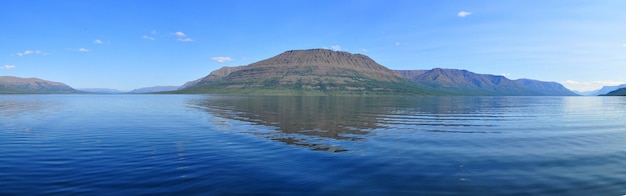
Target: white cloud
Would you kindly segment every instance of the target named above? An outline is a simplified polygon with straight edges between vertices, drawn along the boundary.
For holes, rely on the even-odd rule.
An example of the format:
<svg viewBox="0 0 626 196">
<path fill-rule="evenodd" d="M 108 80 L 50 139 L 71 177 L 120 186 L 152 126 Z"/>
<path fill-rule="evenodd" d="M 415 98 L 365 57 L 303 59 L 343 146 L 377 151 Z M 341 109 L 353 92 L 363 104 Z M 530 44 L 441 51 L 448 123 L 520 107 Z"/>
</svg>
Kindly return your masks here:
<svg viewBox="0 0 626 196">
<path fill-rule="evenodd" d="M 360 49 L 364 52 L 367 52 L 368 50 L 364 48 Z"/>
<path fill-rule="evenodd" d="M 623 44 L 623 47 L 626 47 L 626 44 Z"/>
<path fill-rule="evenodd" d="M 81 52 L 89 52 L 89 50 L 85 48 L 79 48 L 78 51 Z"/>
<path fill-rule="evenodd" d="M 464 17 L 468 16 L 472 14 L 473 13 L 465 11 L 461 11 L 459 12 L 458 12 L 457 16 L 460 17 Z"/>
<path fill-rule="evenodd" d="M 339 51 L 341 51 L 341 46 L 337 45 L 333 45 L 332 47 L 331 45 L 332 50 Z"/>
<path fill-rule="evenodd" d="M 0 68 L 4 69 L 7 69 L 8 70 L 16 68 L 16 66 L 14 65 L 5 65 Z"/>
<path fill-rule="evenodd" d="M 152 40 L 156 40 L 154 39 L 156 38 L 152 37 L 146 35 L 143 35 L 142 38 L 145 39 Z"/>
<path fill-rule="evenodd" d="M 97 39 L 92 42 L 95 44 L 104 44 L 104 42 L 102 40 L 98 39 Z"/>
<path fill-rule="evenodd" d="M 226 62 L 232 61 L 233 59 L 229 57 L 212 57 L 211 60 L 216 61 L 221 63 Z"/>
<path fill-rule="evenodd" d="M 176 40 L 183 42 L 191 42 L 194 41 L 190 38 L 179 38 Z"/>
<path fill-rule="evenodd" d="M 29 50 L 26 50 L 26 51 L 19 53 L 18 51 L 17 55 L 19 56 L 23 56 L 32 54 L 33 52 Z"/>
<path fill-rule="evenodd" d="M 401 45 L 401 43 L 399 42 L 395 42 L 396 47 L 397 46 Z"/>
<path fill-rule="evenodd" d="M 174 33 L 178 38 L 177 40 L 183 42 L 190 42 L 194 41 L 190 38 L 188 38 L 186 34 L 182 32 L 179 31 Z"/>
<path fill-rule="evenodd" d="M 32 51 L 34 50 L 26 50 L 23 52 L 19 52 L 14 55 L 21 56 L 25 56 L 33 54 L 40 55 L 45 55 L 47 54 L 43 52 L 38 50 Z"/>
<path fill-rule="evenodd" d="M 566 87 L 570 89 L 579 91 L 583 92 L 597 90 L 603 87 L 604 86 L 615 86 L 620 85 L 625 83 L 621 81 L 583 81 L 585 82 L 571 80 L 567 80 L 561 83 Z"/>
<path fill-rule="evenodd" d="M 153 30 L 152 29 L 151 34 L 156 35 L 154 34 L 158 34 L 159 33 L 155 30 Z"/>
</svg>

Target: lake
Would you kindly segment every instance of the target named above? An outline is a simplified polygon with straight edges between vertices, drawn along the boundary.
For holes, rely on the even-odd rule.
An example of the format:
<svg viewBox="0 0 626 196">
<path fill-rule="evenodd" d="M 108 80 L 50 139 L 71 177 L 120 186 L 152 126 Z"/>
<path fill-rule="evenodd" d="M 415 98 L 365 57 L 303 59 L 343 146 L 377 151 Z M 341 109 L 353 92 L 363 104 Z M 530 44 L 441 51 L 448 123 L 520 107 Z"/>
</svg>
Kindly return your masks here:
<svg viewBox="0 0 626 196">
<path fill-rule="evenodd" d="M 285 97 L 263 96 L 173 95 L 0 95 L 0 195 L 283 195 L 622 195 L 626 194 L 626 97 Z"/>
</svg>

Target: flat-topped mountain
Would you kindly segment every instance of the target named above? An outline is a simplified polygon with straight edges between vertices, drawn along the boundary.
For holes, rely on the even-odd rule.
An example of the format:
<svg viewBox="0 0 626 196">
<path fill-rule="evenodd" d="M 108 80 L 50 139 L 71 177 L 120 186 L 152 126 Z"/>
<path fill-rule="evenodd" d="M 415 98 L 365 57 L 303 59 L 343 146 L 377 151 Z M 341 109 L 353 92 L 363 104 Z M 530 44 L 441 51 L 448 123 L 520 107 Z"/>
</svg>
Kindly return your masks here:
<svg viewBox="0 0 626 196">
<path fill-rule="evenodd" d="M 310 50 L 295 50 L 287 51 L 271 58 L 244 66 L 234 67 L 224 67 L 215 71 L 198 81 L 192 81 L 179 91 L 183 93 L 229 93 L 252 94 L 432 94 L 437 91 L 421 85 L 413 83 L 364 55 L 324 49 L 312 49 Z"/>
<path fill-rule="evenodd" d="M 22 78 L 10 76 L 0 76 L 0 94 L 16 94 L 25 93 L 29 94 L 50 93 L 78 93 L 80 92 L 65 84 L 58 82 L 49 81 L 36 78 Z"/>
<path fill-rule="evenodd" d="M 511 80 L 503 76 L 474 73 L 466 70 L 436 68 L 431 70 L 396 70 L 397 73 L 408 79 L 417 83 L 431 87 L 448 93 L 464 95 L 509 95 L 516 96 L 525 95 L 562 96 L 577 95 L 569 90 L 560 84 L 555 82 L 548 82 L 526 79 Z"/>
</svg>

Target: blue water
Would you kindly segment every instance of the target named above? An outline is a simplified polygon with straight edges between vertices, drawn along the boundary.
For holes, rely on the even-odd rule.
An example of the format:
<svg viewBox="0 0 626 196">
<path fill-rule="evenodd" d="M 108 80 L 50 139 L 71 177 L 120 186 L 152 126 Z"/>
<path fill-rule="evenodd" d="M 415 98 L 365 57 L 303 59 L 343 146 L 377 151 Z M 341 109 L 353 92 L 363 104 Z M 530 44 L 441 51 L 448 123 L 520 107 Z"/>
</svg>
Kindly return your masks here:
<svg viewBox="0 0 626 196">
<path fill-rule="evenodd" d="M 240 194 L 285 195 L 604 195 L 626 195 L 626 97 L 407 97 L 403 98 L 226 96 L 204 95 L 0 95 L 0 195 L 236 195 Z"/>
</svg>

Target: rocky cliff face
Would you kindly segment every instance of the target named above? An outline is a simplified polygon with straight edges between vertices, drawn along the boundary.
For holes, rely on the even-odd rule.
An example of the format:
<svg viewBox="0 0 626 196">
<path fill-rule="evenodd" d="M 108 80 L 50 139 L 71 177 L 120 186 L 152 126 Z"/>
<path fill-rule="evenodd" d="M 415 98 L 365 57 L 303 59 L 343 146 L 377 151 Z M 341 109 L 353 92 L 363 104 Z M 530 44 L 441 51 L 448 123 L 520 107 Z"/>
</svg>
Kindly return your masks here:
<svg viewBox="0 0 626 196">
<path fill-rule="evenodd" d="M 224 91 L 224 89 L 252 91 L 256 92 L 260 89 L 269 90 L 282 90 L 304 92 L 341 93 L 359 94 L 380 93 L 427 93 L 428 89 L 411 83 L 391 70 L 377 63 L 365 55 L 321 49 L 312 49 L 310 50 L 295 50 L 287 51 L 271 58 L 245 66 L 235 67 L 225 67 L 213 72 L 195 84 L 182 90 L 188 92 L 214 92 L 218 90 Z"/>
<path fill-rule="evenodd" d="M 335 51 L 323 49 L 314 49 L 310 50 L 296 50 L 288 51 L 274 57 L 248 65 L 249 69 L 262 68 L 283 68 L 287 67 L 294 68 L 301 68 L 304 70 L 313 72 L 313 74 L 320 74 L 322 75 L 337 73 L 335 75 L 340 75 L 345 71 L 357 71 L 362 75 L 373 79 L 393 81 L 397 81 L 401 80 L 393 71 L 377 63 L 367 56 L 359 54 L 352 54 L 347 52 Z M 312 70 L 305 68 L 313 68 Z M 334 72 L 339 71 L 339 73 Z"/>
<path fill-rule="evenodd" d="M 8 76 L 0 76 L 0 93 L 75 93 L 80 92 L 67 85 L 59 82 L 48 81 L 36 78 L 23 78 Z"/>
</svg>

